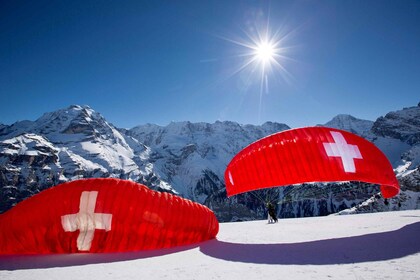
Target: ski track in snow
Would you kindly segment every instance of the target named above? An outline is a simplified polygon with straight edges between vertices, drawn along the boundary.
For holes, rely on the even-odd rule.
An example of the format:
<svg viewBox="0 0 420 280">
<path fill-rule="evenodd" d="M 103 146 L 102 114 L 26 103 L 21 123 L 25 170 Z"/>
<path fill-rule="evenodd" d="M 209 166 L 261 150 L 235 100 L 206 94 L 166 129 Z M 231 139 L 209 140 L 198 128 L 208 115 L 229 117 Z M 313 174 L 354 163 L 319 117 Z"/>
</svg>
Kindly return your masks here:
<svg viewBox="0 0 420 280">
<path fill-rule="evenodd" d="M 37 255 L 27 256 L 0 256 L 0 279 L 32 279 L 165 279 L 265 279 L 355 279 L 420 279 L 420 210 L 367 214 L 291 219 L 282 219 L 276 224 L 269 224 L 265 221 L 259 221 L 221 224 L 217 239 L 189 246 L 185 246 L 169 249 L 128 253 L 100 254 Z"/>
</svg>

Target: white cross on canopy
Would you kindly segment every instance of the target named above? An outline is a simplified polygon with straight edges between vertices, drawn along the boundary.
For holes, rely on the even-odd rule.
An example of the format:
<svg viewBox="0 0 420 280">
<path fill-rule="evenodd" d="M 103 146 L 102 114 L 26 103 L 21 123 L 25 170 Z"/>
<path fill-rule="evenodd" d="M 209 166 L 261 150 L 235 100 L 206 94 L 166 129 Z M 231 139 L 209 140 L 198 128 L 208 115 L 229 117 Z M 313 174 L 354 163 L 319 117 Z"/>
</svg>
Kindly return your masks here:
<svg viewBox="0 0 420 280">
<path fill-rule="evenodd" d="M 357 145 L 348 144 L 345 139 L 343 135 L 339 132 L 334 131 L 330 131 L 331 134 L 334 140 L 334 143 L 323 143 L 325 151 L 329 157 L 340 157 L 344 168 L 344 171 L 348 173 L 356 173 L 356 167 L 353 159 L 363 159 L 363 158 Z"/>
<path fill-rule="evenodd" d="M 93 241 L 95 229 L 99 229 L 107 231 L 111 231 L 112 214 L 96 213 L 94 212 L 98 193 L 97 191 L 83 191 L 80 198 L 79 213 L 73 214 L 65 215 L 61 217 L 61 221 L 63 228 L 66 232 L 72 232 L 79 230 L 80 232 L 77 239 L 77 247 L 79 251 L 90 251 L 92 241 Z"/>
</svg>

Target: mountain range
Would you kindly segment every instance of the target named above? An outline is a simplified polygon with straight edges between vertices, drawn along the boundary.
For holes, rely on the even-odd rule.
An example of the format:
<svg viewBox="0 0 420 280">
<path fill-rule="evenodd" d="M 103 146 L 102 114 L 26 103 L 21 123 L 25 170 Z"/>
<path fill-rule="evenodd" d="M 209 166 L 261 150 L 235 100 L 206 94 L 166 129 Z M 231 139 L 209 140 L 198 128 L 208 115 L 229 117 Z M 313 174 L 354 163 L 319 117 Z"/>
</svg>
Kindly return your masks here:
<svg viewBox="0 0 420 280">
<path fill-rule="evenodd" d="M 102 115 L 88 106 L 73 105 L 67 108 L 45 114 L 35 121 L 23 121 L 8 125 L 0 124 L 0 213 L 7 210 L 20 201 L 54 185 L 81 178 L 100 177 L 114 177 L 136 181 L 156 190 L 173 193 L 204 204 L 214 210 L 220 221 L 230 221 L 262 218 L 265 214 L 264 204 L 256 199 L 259 195 L 243 194 L 227 199 L 223 176 L 225 168 L 234 155 L 247 145 L 265 136 L 291 128 L 287 124 L 269 122 L 259 125 L 244 125 L 229 121 L 209 123 L 173 122 L 166 126 L 147 124 L 128 129 L 117 128 L 106 120 Z M 317 184 L 308 186 L 280 188 L 273 190 L 279 199 L 279 216 L 284 217 L 296 217 L 328 214 L 351 208 L 353 212 L 364 211 L 381 211 L 401 207 L 405 209 L 419 208 L 420 176 L 420 105 L 388 113 L 375 121 L 361 120 L 349 115 L 339 115 L 323 125 L 353 132 L 371 141 L 385 153 L 394 167 L 402 189 L 401 195 L 385 205 L 380 198 L 374 199 L 379 189 L 375 186 L 353 182 L 338 184 Z M 356 208 L 364 203 L 364 207 Z"/>
</svg>

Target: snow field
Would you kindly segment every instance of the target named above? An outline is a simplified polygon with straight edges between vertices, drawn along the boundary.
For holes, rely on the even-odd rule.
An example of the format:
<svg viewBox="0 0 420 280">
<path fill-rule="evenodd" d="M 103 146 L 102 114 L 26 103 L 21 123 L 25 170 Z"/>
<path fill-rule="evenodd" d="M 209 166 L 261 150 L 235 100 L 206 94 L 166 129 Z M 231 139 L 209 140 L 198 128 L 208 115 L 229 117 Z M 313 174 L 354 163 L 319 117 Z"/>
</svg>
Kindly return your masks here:
<svg viewBox="0 0 420 280">
<path fill-rule="evenodd" d="M 405 211 L 365 214 L 279 220 L 277 224 L 269 224 L 265 221 L 259 221 L 221 224 L 217 239 L 194 245 L 161 250 L 113 254 L 85 254 L 30 256 L 0 256 L 0 280 L 17 279 L 58 279 L 62 280 L 73 279 L 239 279 L 402 279 L 420 279 L 420 210 Z"/>
</svg>

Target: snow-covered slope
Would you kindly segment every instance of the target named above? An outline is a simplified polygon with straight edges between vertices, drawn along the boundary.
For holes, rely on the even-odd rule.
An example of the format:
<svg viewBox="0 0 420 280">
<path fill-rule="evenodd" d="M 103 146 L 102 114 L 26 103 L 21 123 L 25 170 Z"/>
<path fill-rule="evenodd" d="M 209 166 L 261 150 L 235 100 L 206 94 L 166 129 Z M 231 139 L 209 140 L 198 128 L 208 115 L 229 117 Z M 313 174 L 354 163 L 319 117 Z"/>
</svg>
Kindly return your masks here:
<svg viewBox="0 0 420 280">
<path fill-rule="evenodd" d="M 412 210 L 358 215 L 334 216 L 294 219 L 282 219 L 276 224 L 268 224 L 264 221 L 233 223 L 221 223 L 217 239 L 189 246 L 160 250 L 128 253 L 108 254 L 40 255 L 26 256 L 0 256 L 0 280 L 87 279 L 115 280 L 126 279 L 232 279 L 344 279 L 395 279 L 414 280 L 420 277 L 420 240 L 418 236 L 420 229 L 420 210 Z"/>
<path fill-rule="evenodd" d="M 416 169 L 420 164 L 420 103 L 419 106 L 406 108 L 393 112 L 388 113 L 383 117 L 378 118 L 373 125 L 370 136 L 368 136 L 375 144 L 385 152 L 393 164 L 398 170 L 401 175 Z"/>
</svg>

